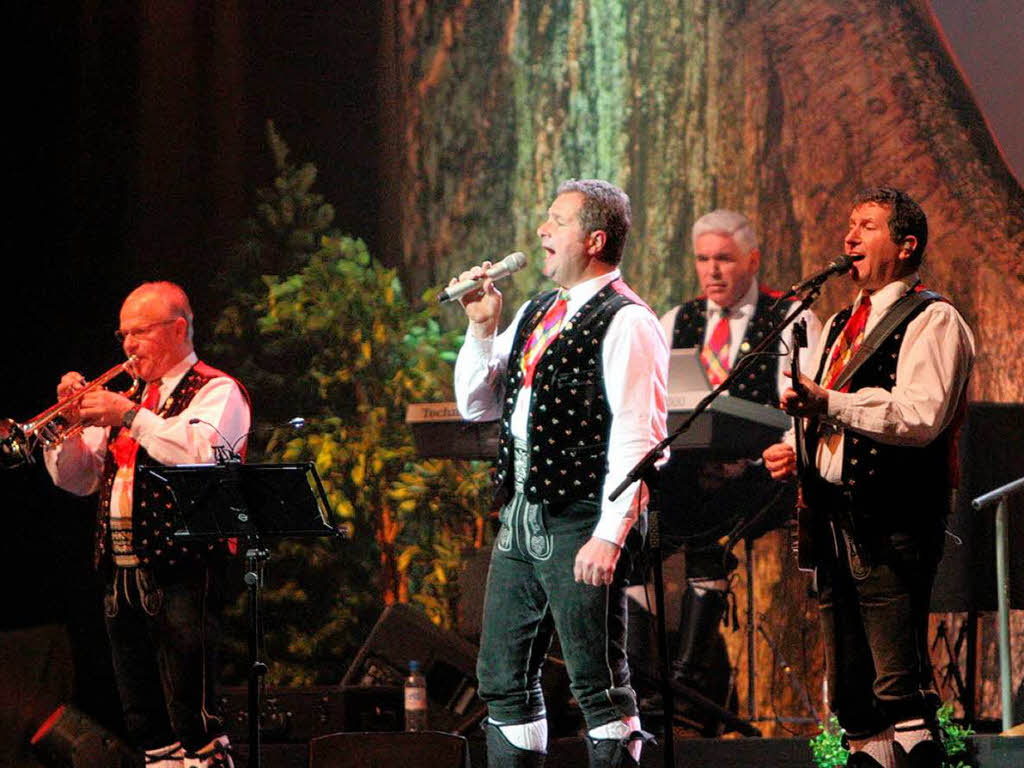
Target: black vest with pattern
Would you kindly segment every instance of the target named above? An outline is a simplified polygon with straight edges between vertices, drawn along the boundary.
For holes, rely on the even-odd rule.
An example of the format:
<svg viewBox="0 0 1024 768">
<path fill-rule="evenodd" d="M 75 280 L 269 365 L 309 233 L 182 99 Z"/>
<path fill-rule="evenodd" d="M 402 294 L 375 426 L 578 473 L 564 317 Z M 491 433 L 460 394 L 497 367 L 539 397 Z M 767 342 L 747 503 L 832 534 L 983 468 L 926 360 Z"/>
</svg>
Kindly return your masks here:
<svg viewBox="0 0 1024 768">
<path fill-rule="evenodd" d="M 228 551 L 227 541 L 183 542 L 172 535 L 179 527 L 174 514 L 174 506 L 167 490 L 159 487 L 144 487 L 136 473 L 133 489 L 132 530 L 133 548 L 141 566 L 163 570 L 203 560 L 214 554 L 221 555 Z M 109 517 L 112 487 L 117 468 L 112 451 L 107 450 L 101 478 L 94 553 L 94 564 L 97 568 L 111 564 Z M 157 413 L 164 419 L 180 415 L 188 406 L 198 391 L 213 378 L 226 375 L 197 362 L 183 377 Z M 135 463 L 136 467 L 155 464 L 143 447 L 139 444 Z M 108 438 L 108 446 L 116 439 L 121 428 L 113 427 Z M 141 401 L 141 388 L 135 399 Z"/>
<path fill-rule="evenodd" d="M 760 286 L 754 312 L 747 325 L 734 366 L 763 340 L 773 328 L 780 323 L 793 308 L 792 300 L 784 301 L 772 311 L 772 306 L 782 293 Z M 777 389 L 777 358 L 764 356 L 760 361 L 755 362 L 727 390 L 731 396 L 738 397 L 755 402 L 775 406 L 779 400 Z M 672 348 L 700 348 L 703 344 L 707 326 L 706 297 L 700 297 L 681 305 L 675 319 L 672 341 Z"/>
<path fill-rule="evenodd" d="M 600 290 L 569 319 L 541 357 L 536 367 L 532 387 L 528 429 L 528 469 L 524 490 L 529 501 L 559 505 L 578 500 L 599 501 L 607 468 L 608 440 L 612 418 L 606 397 L 602 360 L 602 344 L 609 324 L 618 311 L 632 303 L 647 307 L 618 279 Z M 557 290 L 535 296 L 524 310 L 510 354 L 505 383 L 503 413 L 501 420 L 495 483 L 495 501 L 504 504 L 514 492 L 513 445 L 511 418 L 523 378 L 520 363 L 522 350 L 531 333 L 557 297 Z"/>
<path fill-rule="evenodd" d="M 905 446 L 885 444 L 849 429 L 845 430 L 843 450 L 842 487 L 860 514 L 887 529 L 898 530 L 921 520 L 937 520 L 948 511 L 952 482 L 949 464 L 952 444 L 959 424 L 955 418 L 946 429 L 926 446 Z M 848 391 L 853 392 L 870 387 L 891 391 L 895 384 L 898 359 L 907 328 L 931 303 L 944 300 L 936 295 L 926 299 L 905 317 L 865 362 L 853 373 Z M 829 351 L 851 316 L 852 306 L 836 314 L 827 331 L 826 341 L 815 380 L 820 381 L 828 367 Z M 818 434 L 818 426 L 813 420 L 808 429 L 808 437 Z M 814 507 L 813 491 L 808 501 Z"/>
</svg>

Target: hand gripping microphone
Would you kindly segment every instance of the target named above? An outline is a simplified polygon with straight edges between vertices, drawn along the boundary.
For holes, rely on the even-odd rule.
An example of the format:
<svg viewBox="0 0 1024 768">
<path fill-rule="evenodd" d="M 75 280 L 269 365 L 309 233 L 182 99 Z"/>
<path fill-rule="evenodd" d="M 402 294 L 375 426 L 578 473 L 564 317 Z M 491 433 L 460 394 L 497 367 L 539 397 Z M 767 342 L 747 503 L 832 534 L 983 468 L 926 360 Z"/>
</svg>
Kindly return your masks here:
<svg viewBox="0 0 1024 768">
<path fill-rule="evenodd" d="M 503 259 L 486 270 L 485 275 L 492 280 L 498 280 L 520 270 L 526 265 L 528 260 L 525 254 L 517 251 L 508 255 Z M 438 302 L 443 303 L 457 299 L 479 287 L 481 278 L 459 281 L 442 291 L 438 296 Z"/>
</svg>

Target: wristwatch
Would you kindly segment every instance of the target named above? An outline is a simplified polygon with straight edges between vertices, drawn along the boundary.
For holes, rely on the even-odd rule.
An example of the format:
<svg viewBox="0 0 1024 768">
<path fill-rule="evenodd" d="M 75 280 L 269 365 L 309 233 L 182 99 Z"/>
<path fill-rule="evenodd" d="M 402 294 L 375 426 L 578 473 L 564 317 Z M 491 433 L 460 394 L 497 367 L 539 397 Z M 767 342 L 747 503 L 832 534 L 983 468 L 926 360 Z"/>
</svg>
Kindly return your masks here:
<svg viewBox="0 0 1024 768">
<path fill-rule="evenodd" d="M 124 429 L 130 429 L 133 422 L 140 409 L 140 406 L 134 405 L 124 413 L 121 420 L 121 424 Z"/>
</svg>

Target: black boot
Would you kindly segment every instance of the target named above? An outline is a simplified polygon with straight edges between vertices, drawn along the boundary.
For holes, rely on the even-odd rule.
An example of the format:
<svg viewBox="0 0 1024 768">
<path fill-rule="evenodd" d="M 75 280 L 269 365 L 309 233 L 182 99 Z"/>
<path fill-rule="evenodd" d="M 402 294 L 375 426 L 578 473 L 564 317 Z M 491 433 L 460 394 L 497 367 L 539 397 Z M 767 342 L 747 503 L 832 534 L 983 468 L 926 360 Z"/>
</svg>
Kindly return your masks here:
<svg viewBox="0 0 1024 768">
<path fill-rule="evenodd" d="M 913 746 L 909 753 L 905 753 L 901 745 L 897 743 L 895 747 L 900 763 L 908 768 L 941 768 L 946 757 L 945 749 L 942 740 L 928 739 L 919 742 Z"/>
<path fill-rule="evenodd" d="M 882 768 L 882 764 L 877 761 L 870 755 L 865 752 L 861 751 L 850 754 L 846 763 L 846 768 Z"/>
<path fill-rule="evenodd" d="M 487 762 L 488 768 L 543 768 L 547 753 L 521 749 L 509 742 L 499 727 L 485 720 L 482 726 L 486 732 Z"/>
<path fill-rule="evenodd" d="M 632 768 L 639 765 L 633 758 L 628 749 L 629 737 L 621 740 L 617 739 L 594 739 L 586 736 L 589 768 Z"/>
<path fill-rule="evenodd" d="M 684 593 L 677 654 L 672 666 L 673 681 L 699 692 L 724 708 L 729 708 L 732 679 L 732 672 L 720 624 L 728 608 L 727 592 L 719 590 L 704 590 L 700 593 L 690 585 Z M 677 697 L 677 713 L 696 724 L 704 736 L 718 736 L 721 726 L 717 717 L 704 712 Z"/>
</svg>

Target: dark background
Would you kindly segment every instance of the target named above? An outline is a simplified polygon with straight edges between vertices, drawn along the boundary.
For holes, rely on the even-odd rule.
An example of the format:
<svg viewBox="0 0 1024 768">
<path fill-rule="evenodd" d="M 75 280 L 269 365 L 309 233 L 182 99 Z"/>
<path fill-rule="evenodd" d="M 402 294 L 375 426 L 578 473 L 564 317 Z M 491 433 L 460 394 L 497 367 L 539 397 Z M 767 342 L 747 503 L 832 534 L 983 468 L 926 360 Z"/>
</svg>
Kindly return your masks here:
<svg viewBox="0 0 1024 768">
<path fill-rule="evenodd" d="M 68 369 L 92 378 L 124 359 L 113 334 L 122 297 L 143 280 L 171 279 L 187 287 L 197 319 L 197 347 L 201 353 L 209 322 L 228 297 L 216 286 L 243 218 L 252 212 L 255 188 L 272 183 L 274 170 L 265 139 L 264 120 L 273 117 L 297 164 L 309 160 L 320 166 L 318 189 L 337 207 L 336 227 L 377 245 L 376 115 L 378 4 L 369 0 L 335 3 L 254 1 L 245 3 L 167 3 L 162 15 L 135 1 L 18 7 L 2 62 L 7 76 L 5 143 L 11 170 L 3 208 L 4 302 L 0 341 L 6 375 L 0 377 L 0 417 L 24 421 L 53 403 L 57 379 Z M 16 609 L 0 611 L 0 623 L 13 627 L 62 612 L 52 580 L 81 561 L 80 511 L 64 510 L 66 494 L 54 494 L 42 472 L 32 469 L 0 473 L 0 497 L 8 530 L 2 555 L 4 583 L 17 579 L 22 588 L 3 591 Z"/>
</svg>

